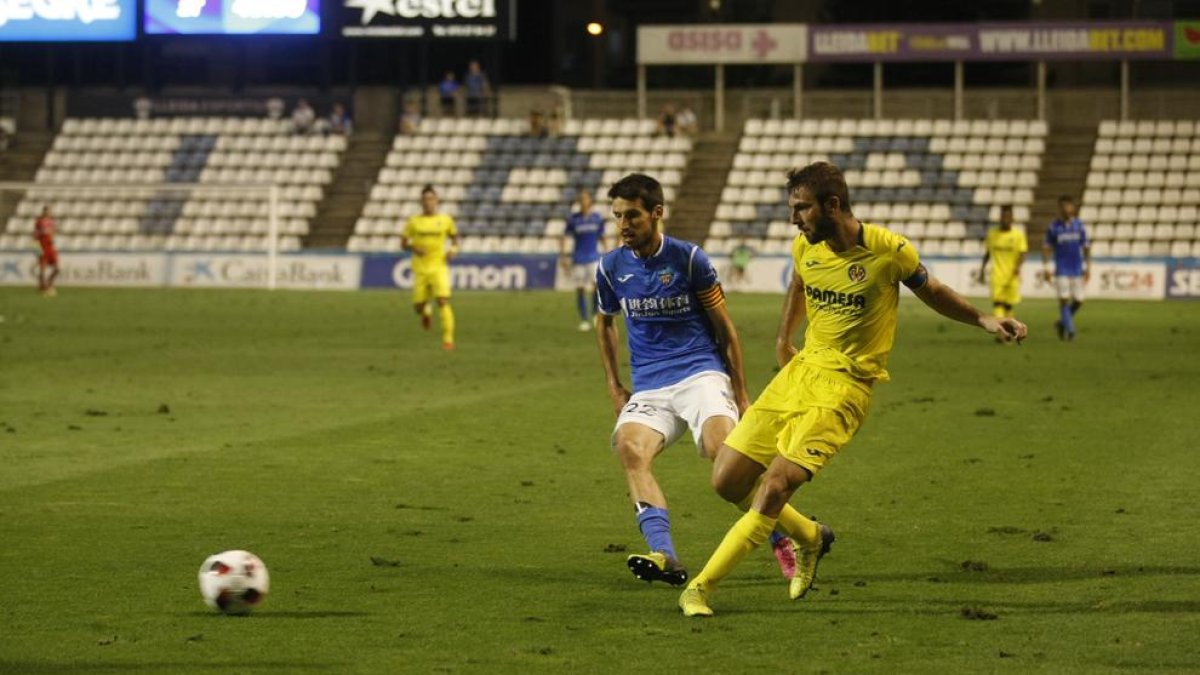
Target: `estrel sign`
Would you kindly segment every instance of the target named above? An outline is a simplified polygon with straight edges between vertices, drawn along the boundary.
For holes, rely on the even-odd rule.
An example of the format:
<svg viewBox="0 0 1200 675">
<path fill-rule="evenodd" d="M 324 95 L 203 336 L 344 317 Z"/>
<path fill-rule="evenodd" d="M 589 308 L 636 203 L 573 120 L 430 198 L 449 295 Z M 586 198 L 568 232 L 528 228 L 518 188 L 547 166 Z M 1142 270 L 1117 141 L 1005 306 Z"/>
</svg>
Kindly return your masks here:
<svg viewBox="0 0 1200 675">
<path fill-rule="evenodd" d="M 515 39 L 515 0 L 340 0 L 342 7 L 341 33 L 343 37 L 360 38 L 432 38 Z"/>
<path fill-rule="evenodd" d="M 638 30 L 638 63 L 645 64 L 792 63 L 803 61 L 807 47 L 806 28 L 803 24 L 715 24 L 699 25 L 642 26 Z"/>
</svg>

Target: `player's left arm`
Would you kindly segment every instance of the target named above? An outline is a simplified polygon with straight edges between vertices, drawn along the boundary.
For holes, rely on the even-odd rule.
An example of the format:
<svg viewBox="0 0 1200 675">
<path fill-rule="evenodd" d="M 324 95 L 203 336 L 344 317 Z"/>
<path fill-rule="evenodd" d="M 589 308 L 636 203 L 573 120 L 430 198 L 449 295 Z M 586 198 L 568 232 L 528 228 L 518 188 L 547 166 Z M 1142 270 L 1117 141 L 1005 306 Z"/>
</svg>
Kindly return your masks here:
<svg viewBox="0 0 1200 675">
<path fill-rule="evenodd" d="M 742 349 L 738 334 L 726 307 L 723 290 L 719 283 L 712 287 L 697 293 L 711 323 L 731 380 L 735 401 L 740 414 L 744 414 L 750 403 L 745 381 Z"/>
<path fill-rule="evenodd" d="M 978 326 L 1005 341 L 1023 341 L 1027 334 L 1027 326 L 1012 317 L 999 318 L 983 313 L 950 287 L 928 273 L 924 265 L 919 265 L 916 271 L 902 282 L 919 298 L 928 306 L 941 315 L 968 325 Z"/>
</svg>

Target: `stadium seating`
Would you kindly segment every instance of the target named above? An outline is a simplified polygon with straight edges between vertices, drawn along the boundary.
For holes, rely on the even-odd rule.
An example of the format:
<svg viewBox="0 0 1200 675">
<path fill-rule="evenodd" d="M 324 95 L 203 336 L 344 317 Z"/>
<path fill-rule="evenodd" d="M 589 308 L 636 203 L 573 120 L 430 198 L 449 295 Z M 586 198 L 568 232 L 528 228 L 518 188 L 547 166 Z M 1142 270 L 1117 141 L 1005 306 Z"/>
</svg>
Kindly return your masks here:
<svg viewBox="0 0 1200 675">
<path fill-rule="evenodd" d="M 521 119 L 448 119 L 424 120 L 415 135 L 397 136 L 348 245 L 350 251 L 399 251 L 399 235 L 408 216 L 419 213 L 420 190 L 429 183 L 439 191 L 442 210 L 455 218 L 463 238 L 464 253 L 557 253 L 567 214 L 572 210 L 577 190 L 583 186 L 598 191 L 632 170 L 646 171 L 661 180 L 669 204 L 681 181 L 691 148 L 690 138 L 656 138 L 654 120 L 620 119 L 571 120 L 556 137 L 536 138 L 528 136 L 528 122 Z"/>
<path fill-rule="evenodd" d="M 789 220 L 784 184 L 787 169 L 817 161 L 830 161 L 843 169 L 851 190 L 854 213 L 863 220 L 880 223 L 911 238 L 924 255 L 979 255 L 988 223 L 997 220 L 1000 204 L 1012 204 L 1018 228 L 1027 223 L 1045 147 L 1046 124 L 1040 121 L 996 120 L 748 119 L 705 246 L 712 253 L 726 253 L 744 242 L 761 254 L 786 254 L 795 231 Z"/>
<path fill-rule="evenodd" d="M 1079 215 L 1088 227 L 1093 244 L 1093 256 L 1200 256 L 1200 120 L 1127 121 L 1101 122 Z"/>
<path fill-rule="evenodd" d="M 57 222 L 59 247 L 64 250 L 185 250 L 262 251 L 267 247 L 269 192 L 187 191 L 156 188 L 153 184 L 204 185 L 235 185 L 274 184 L 279 186 L 280 249 L 297 250 L 337 165 L 347 140 L 339 136 L 294 136 L 287 121 L 234 118 L 173 118 L 149 120 L 119 119 L 67 119 L 35 178 L 40 187 L 28 191 L 8 223 L 1 246 L 23 245 L 43 203 L 53 206 Z"/>
</svg>

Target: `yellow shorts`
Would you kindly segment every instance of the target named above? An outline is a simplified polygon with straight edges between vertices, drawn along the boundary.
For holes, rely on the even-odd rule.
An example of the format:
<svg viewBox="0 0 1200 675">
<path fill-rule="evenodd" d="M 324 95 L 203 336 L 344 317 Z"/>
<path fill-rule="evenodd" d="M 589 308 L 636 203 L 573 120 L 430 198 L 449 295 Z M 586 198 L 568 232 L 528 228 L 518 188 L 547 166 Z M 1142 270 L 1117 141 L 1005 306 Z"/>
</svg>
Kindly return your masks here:
<svg viewBox="0 0 1200 675">
<path fill-rule="evenodd" d="M 425 272 L 414 271 L 413 282 L 413 304 L 420 304 L 428 302 L 430 298 L 449 298 L 451 294 L 451 288 L 449 266 L 442 266 L 441 268 Z"/>
<path fill-rule="evenodd" d="M 1013 276 L 1007 279 L 997 279 L 993 277 L 992 284 L 992 300 L 994 304 L 997 303 L 1013 306 L 1021 302 L 1020 281 L 1019 277 Z"/>
<path fill-rule="evenodd" d="M 724 443 L 766 467 L 777 454 L 805 469 L 814 476 L 854 435 L 864 420 L 870 403 L 870 387 L 846 375 L 810 364 L 797 357 L 787 364 L 775 377 L 742 418 Z"/>
</svg>

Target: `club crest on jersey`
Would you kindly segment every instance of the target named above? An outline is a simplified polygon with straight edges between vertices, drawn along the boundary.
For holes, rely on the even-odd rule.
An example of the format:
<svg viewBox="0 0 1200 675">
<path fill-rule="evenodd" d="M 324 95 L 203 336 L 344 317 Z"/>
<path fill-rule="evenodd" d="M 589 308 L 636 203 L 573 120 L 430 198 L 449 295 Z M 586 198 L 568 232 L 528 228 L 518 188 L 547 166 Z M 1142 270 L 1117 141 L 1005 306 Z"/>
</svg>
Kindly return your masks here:
<svg viewBox="0 0 1200 675">
<path fill-rule="evenodd" d="M 848 275 L 851 281 L 858 283 L 866 280 L 867 276 L 866 268 L 860 264 L 852 264 L 848 269 Z"/>
<path fill-rule="evenodd" d="M 663 286 L 669 286 L 675 277 L 675 272 L 671 267 L 666 267 L 658 270 L 657 274 L 658 278 Z"/>
</svg>

